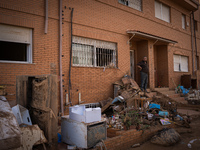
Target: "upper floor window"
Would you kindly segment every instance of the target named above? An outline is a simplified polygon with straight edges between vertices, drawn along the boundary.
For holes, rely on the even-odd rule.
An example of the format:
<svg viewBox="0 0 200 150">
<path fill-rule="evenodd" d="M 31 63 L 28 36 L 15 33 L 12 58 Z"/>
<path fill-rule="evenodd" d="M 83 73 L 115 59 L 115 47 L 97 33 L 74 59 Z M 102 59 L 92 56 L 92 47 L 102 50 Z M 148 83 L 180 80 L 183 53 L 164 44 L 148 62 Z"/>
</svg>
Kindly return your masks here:
<svg viewBox="0 0 200 150">
<path fill-rule="evenodd" d="M 120 3 L 135 9 L 141 11 L 142 11 L 142 0 L 118 0 L 119 2 Z"/>
<path fill-rule="evenodd" d="M 8 25 L 0 24 L 0 49 L 1 47 L 0 54 L 0 62 L 4 62 L 21 63 L 32 63 L 32 29 L 25 28 L 21 27 L 13 26 Z"/>
<path fill-rule="evenodd" d="M 186 15 L 182 14 L 182 28 L 185 29 L 186 29 Z"/>
<path fill-rule="evenodd" d="M 104 67 L 115 68 L 116 66 L 116 55 L 117 47 L 116 43 L 108 42 L 97 40 L 79 37 L 73 36 L 72 52 L 73 60 L 73 65 L 75 66 L 79 66 L 98 67 Z"/>
<path fill-rule="evenodd" d="M 155 1 L 155 17 L 167 22 L 170 22 L 170 10 L 169 6 L 166 5 L 158 1 Z"/>
</svg>

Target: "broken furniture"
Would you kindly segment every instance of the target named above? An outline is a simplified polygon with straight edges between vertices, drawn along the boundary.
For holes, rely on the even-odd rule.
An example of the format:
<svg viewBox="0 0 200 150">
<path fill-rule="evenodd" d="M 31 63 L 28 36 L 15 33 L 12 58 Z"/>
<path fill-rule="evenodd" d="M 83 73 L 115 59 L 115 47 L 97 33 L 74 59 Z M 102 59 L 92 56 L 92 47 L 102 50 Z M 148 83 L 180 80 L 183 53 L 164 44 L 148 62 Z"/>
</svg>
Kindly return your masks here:
<svg viewBox="0 0 200 150">
<path fill-rule="evenodd" d="M 5 96 L 6 95 L 5 86 L 1 85 L 0 86 L 0 94 L 1 96 Z"/>
<path fill-rule="evenodd" d="M 0 149 L 3 150 L 12 149 L 20 147 L 22 142 L 21 141 L 21 132 L 19 126 L 15 117 L 8 102 L 4 96 L 0 96 Z"/>
<path fill-rule="evenodd" d="M 38 75 L 36 76 L 17 76 L 16 79 L 16 99 L 17 103 L 26 108 L 29 110 L 31 119 L 33 124 L 38 124 L 38 125 L 42 131 L 43 129 L 46 139 L 47 137 L 48 143 L 52 143 L 54 140 L 57 141 L 58 117 L 57 119 L 58 110 L 57 81 L 58 76 L 54 75 Z"/>
<path fill-rule="evenodd" d="M 70 119 L 69 116 L 62 116 L 61 119 L 61 129 L 62 141 L 66 143 L 71 145 L 75 145 L 79 148 L 90 148 L 96 145 L 99 141 L 104 140 L 105 140 L 107 136 L 106 123 L 105 121 L 101 121 L 89 123 L 78 122 L 78 121 Z"/>
<path fill-rule="evenodd" d="M 193 77 L 189 74 L 184 74 L 186 75 L 182 75 L 181 78 L 181 85 L 185 88 L 187 89 L 191 87 L 194 89 L 198 88 L 197 87 L 197 79 L 195 78 L 191 78 Z"/>
</svg>

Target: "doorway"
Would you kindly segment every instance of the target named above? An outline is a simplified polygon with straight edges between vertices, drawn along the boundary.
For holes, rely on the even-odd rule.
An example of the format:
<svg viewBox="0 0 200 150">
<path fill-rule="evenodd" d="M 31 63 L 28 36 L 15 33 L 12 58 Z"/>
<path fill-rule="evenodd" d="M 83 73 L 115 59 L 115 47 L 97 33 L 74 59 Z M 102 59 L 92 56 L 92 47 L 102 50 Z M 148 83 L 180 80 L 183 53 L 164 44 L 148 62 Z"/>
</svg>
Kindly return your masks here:
<svg viewBox="0 0 200 150">
<path fill-rule="evenodd" d="M 155 45 L 154 48 L 154 56 L 155 60 L 154 61 L 155 65 L 154 63 L 155 69 L 155 87 L 168 87 L 168 81 L 169 83 L 168 78 L 168 49 L 167 45 Z"/>
</svg>

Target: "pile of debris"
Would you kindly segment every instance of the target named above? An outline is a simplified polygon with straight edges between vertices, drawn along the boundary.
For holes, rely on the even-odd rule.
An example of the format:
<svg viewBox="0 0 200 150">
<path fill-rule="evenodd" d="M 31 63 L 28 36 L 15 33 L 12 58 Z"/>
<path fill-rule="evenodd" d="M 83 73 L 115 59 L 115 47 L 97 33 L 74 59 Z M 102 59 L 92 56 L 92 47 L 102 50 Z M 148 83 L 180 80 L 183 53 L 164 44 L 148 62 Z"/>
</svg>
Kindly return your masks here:
<svg viewBox="0 0 200 150">
<path fill-rule="evenodd" d="M 114 83 L 115 99 L 110 98 L 106 100 L 100 102 L 101 107 L 102 117 L 106 120 L 107 124 L 107 128 L 117 130 L 125 130 L 132 129 L 143 130 L 155 125 L 166 125 L 173 124 L 185 127 L 189 127 L 190 119 L 188 116 L 183 116 L 177 113 L 177 103 L 173 102 L 168 99 L 157 96 L 153 96 L 149 93 L 142 92 L 139 87 L 137 83 L 131 78 L 128 76 L 124 76 L 121 80 Z"/>
<path fill-rule="evenodd" d="M 189 94 L 188 92 L 188 97 L 187 98 L 188 104 L 199 105 L 200 103 L 200 91 L 198 90 L 190 90 Z"/>
</svg>

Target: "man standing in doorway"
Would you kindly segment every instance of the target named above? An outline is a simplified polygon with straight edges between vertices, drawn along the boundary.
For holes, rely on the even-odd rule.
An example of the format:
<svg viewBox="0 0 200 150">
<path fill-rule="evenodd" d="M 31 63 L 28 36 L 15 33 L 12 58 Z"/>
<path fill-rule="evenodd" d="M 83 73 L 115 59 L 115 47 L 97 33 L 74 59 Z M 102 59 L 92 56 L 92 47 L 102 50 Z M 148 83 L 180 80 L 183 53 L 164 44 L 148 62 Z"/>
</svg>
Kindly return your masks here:
<svg viewBox="0 0 200 150">
<path fill-rule="evenodd" d="M 137 64 L 138 68 L 140 69 L 141 83 L 141 87 L 140 87 L 142 91 L 147 92 L 146 90 L 147 88 L 148 80 L 148 76 L 149 70 L 147 62 L 147 57 L 145 56 L 144 58 L 143 56 L 143 60 Z"/>
</svg>

